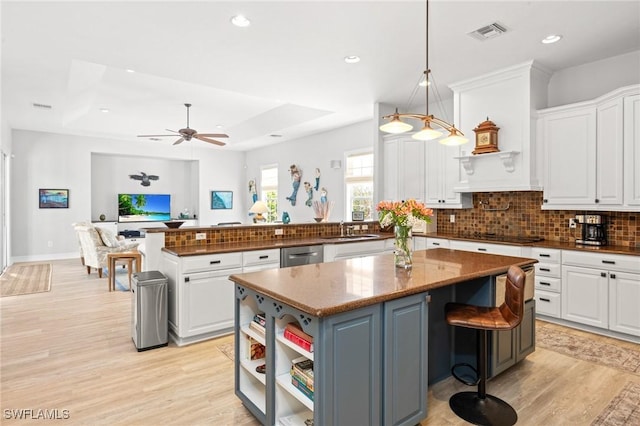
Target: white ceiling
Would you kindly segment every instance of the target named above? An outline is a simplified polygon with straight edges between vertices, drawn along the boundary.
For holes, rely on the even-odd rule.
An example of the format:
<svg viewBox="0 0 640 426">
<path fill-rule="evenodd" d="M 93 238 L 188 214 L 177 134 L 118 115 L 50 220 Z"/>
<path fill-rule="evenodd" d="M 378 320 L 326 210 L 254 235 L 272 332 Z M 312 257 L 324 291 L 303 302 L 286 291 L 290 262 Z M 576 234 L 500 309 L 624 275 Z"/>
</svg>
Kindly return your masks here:
<svg viewBox="0 0 640 426">
<path fill-rule="evenodd" d="M 371 118 L 374 103 L 382 102 L 419 112 L 424 104 L 422 93 L 410 105 L 406 105 L 425 67 L 425 3 L 421 1 L 240 1 L 108 2 L 2 1 L 0 11 L 2 19 L 2 112 L 12 128 L 107 137 L 135 141 L 138 134 L 166 134 L 165 129 L 178 130 L 186 125 L 185 103 L 192 103 L 190 126 L 202 133 L 229 133 L 228 146 L 219 149 L 246 150 L 323 131 Z M 430 67 L 441 96 L 451 97 L 448 84 L 533 59 L 554 71 L 640 49 L 640 1 L 455 1 L 433 0 L 430 4 Z M 509 30 L 498 38 L 479 42 L 466 34 L 496 21 Z M 240 12 L 253 22 L 247 29 L 230 25 L 230 18 Z M 562 42 L 543 46 L 539 40 L 552 32 L 564 35 Z M 362 62 L 350 65 L 342 61 L 346 55 L 359 55 Z M 32 103 L 51 104 L 52 110 L 33 109 Z M 176 139 L 167 137 L 158 144 L 170 144 Z"/>
</svg>

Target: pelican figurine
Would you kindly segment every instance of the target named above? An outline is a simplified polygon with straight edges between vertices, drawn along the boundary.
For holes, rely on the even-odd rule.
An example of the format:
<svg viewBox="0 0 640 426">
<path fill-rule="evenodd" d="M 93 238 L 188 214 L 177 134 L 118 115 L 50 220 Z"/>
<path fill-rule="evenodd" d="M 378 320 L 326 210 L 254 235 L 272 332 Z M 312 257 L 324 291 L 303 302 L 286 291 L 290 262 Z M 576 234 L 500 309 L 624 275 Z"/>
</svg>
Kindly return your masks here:
<svg viewBox="0 0 640 426">
<path fill-rule="evenodd" d="M 153 180 L 155 181 L 160 179 L 157 175 L 148 175 L 141 171 L 139 175 L 134 175 L 136 174 L 129 175 L 130 179 L 141 181 L 141 185 L 146 187 L 150 185 L 150 181 Z"/>
</svg>

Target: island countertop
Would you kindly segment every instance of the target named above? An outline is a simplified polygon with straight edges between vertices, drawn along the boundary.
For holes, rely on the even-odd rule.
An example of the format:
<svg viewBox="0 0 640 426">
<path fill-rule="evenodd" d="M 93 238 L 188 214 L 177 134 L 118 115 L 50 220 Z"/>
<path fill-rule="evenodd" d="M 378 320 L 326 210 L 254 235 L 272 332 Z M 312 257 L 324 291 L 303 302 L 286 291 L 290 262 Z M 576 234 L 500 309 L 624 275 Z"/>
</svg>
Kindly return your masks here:
<svg viewBox="0 0 640 426">
<path fill-rule="evenodd" d="M 416 251 L 413 256 L 413 269 L 407 270 L 394 267 L 394 255 L 380 255 L 340 261 L 238 274 L 231 275 L 228 279 L 316 317 L 328 316 L 418 293 L 441 287 L 492 275 L 499 275 L 506 272 L 511 265 L 526 266 L 537 263 L 536 259 L 495 255 L 445 249 L 438 249 Z"/>
</svg>

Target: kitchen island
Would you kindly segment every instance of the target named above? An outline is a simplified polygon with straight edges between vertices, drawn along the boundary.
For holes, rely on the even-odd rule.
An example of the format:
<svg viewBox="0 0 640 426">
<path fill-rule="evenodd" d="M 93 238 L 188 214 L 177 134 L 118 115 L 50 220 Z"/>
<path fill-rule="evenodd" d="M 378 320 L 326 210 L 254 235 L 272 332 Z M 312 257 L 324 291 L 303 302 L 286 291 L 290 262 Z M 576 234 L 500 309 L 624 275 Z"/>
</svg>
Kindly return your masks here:
<svg viewBox="0 0 640 426">
<path fill-rule="evenodd" d="M 391 254 L 335 262 L 232 275 L 230 279 L 235 283 L 235 393 L 262 424 L 304 424 L 305 419 L 313 419 L 314 424 L 416 424 L 427 416 L 427 384 L 448 376 L 451 364 L 461 361 L 475 363 L 474 334 L 454 333 L 444 320 L 444 304 L 451 301 L 490 306 L 496 304 L 498 279 L 512 264 L 525 268 L 537 262 L 532 259 L 482 254 L 443 249 L 415 252 L 413 268 L 409 270 L 395 268 Z M 292 364 L 305 359 L 313 361 L 313 380 L 304 388 L 290 374 Z M 313 346 L 306 349 L 283 337 L 288 323 L 296 323 L 313 341 Z M 251 324 L 257 315 L 264 319 L 264 332 Z M 513 342 L 514 353 L 521 352 Z M 263 349 L 267 357 L 259 357 Z"/>
</svg>

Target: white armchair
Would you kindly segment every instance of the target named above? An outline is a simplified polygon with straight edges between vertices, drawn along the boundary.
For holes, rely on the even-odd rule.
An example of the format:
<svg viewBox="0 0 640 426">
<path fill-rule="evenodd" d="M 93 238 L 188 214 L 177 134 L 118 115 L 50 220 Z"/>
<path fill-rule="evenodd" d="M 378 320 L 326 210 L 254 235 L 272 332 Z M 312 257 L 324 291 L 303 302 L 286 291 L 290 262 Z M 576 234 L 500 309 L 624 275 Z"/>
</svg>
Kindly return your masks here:
<svg viewBox="0 0 640 426">
<path fill-rule="evenodd" d="M 110 253 L 115 253 L 131 251 L 137 248 L 138 243 L 127 243 L 126 240 L 119 240 L 113 233 L 106 229 L 96 228 L 94 226 L 85 224 L 79 224 L 74 227 L 78 235 L 80 242 L 82 255 L 84 259 L 84 264 L 87 268 L 87 273 L 91 274 L 91 268 L 96 268 L 98 271 L 98 276 L 102 279 L 102 272 L 103 268 L 108 267 L 107 256 Z M 108 271 L 108 273 L 113 273 L 113 271 Z"/>
</svg>

